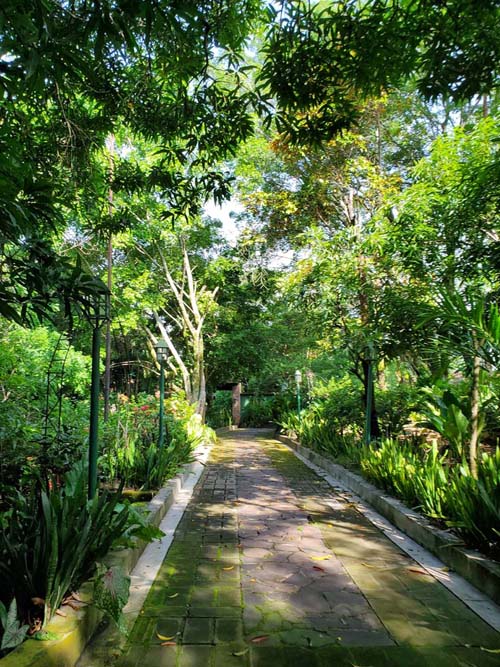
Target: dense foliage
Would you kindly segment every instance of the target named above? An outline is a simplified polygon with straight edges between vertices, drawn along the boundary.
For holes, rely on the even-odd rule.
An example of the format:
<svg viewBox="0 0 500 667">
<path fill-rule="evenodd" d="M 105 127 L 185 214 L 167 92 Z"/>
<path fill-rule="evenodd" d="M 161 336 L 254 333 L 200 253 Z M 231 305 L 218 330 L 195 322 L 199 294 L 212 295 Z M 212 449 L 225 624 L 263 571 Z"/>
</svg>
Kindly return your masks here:
<svg viewBox="0 0 500 667">
<path fill-rule="evenodd" d="M 47 0 L 5 0 L 0 11 L 0 502 L 0 651 L 9 650 L 44 623 L 73 589 L 96 572 L 96 599 L 118 621 L 128 588 L 127 578 L 96 565 L 108 549 L 135 534 L 153 537 L 138 512 L 122 500 L 123 492 L 152 492 L 189 460 L 196 444 L 214 439 L 210 427 L 230 425 L 232 383 L 243 386 L 242 426 L 280 425 L 307 445 L 325 451 L 460 533 L 465 540 L 498 555 L 500 398 L 500 228 L 499 7 L 493 0 L 323 2 L 295 0 L 267 4 L 258 0 L 102 2 Z M 86 498 L 92 345 L 96 375 L 101 374 L 98 435 L 99 490 L 94 498 Z M 208 201 L 219 204 L 232 197 L 239 203 L 231 242 L 220 222 L 203 214 Z M 166 377 L 164 446 L 159 448 L 158 378 L 163 369 Z M 169 353 L 162 369 L 154 351 L 160 338 Z M 96 343 L 99 327 L 106 333 L 102 351 Z"/>
</svg>

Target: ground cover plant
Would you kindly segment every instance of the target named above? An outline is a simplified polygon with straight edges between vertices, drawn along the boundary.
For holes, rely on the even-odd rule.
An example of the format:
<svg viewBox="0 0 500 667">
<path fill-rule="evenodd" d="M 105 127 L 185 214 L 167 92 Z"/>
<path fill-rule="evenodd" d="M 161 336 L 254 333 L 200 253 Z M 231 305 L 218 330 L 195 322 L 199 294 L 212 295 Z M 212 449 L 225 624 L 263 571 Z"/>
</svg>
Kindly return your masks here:
<svg viewBox="0 0 500 667">
<path fill-rule="evenodd" d="M 459 401 L 448 396 L 450 389 L 441 390 L 444 400 L 436 387 L 429 409 L 429 391 L 422 391 L 418 403 L 409 405 L 413 410 L 414 423 L 407 424 L 406 433 L 397 428 L 389 431 L 390 436 L 368 444 L 363 442 L 363 429 L 353 413 L 350 428 L 334 418 L 328 418 L 328 397 L 321 402 L 314 402 L 301 412 L 300 416 L 296 413 L 284 413 L 281 423 L 284 433 L 296 438 L 303 444 L 357 470 L 370 481 L 393 494 L 440 525 L 457 533 L 467 545 L 480 549 L 495 558 L 500 558 L 500 448 L 493 446 L 481 451 L 477 467 L 477 475 L 472 474 L 466 455 L 466 442 L 470 435 L 470 423 L 463 413 L 457 427 L 457 415 L 448 416 L 449 406 L 456 409 Z M 418 419 L 416 409 L 419 405 L 424 414 L 430 410 L 435 419 Z M 449 421 L 437 416 L 438 409 L 440 415 L 445 414 Z"/>
</svg>

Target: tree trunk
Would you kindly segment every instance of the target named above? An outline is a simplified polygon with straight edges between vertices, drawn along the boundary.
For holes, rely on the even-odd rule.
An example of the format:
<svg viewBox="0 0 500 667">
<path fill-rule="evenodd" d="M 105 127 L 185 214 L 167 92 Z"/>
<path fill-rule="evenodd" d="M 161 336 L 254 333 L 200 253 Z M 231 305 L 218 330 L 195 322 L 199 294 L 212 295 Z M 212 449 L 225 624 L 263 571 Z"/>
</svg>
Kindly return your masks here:
<svg viewBox="0 0 500 667">
<path fill-rule="evenodd" d="M 186 398 L 191 404 L 193 401 L 193 391 L 190 374 L 171 338 L 166 328 L 157 313 L 153 313 L 155 318 L 156 323 L 163 339 L 167 342 L 168 347 L 177 367 L 181 373 L 183 380 L 184 390 L 186 394 Z M 149 332 L 148 332 L 153 341 L 153 343 L 156 342 L 153 335 Z"/>
<path fill-rule="evenodd" d="M 199 327 L 195 336 L 191 339 L 191 343 L 193 351 L 193 371 L 192 376 L 193 398 L 193 403 L 196 403 L 196 413 L 201 415 L 204 421 L 206 409 L 206 381 L 204 365 L 204 345 L 201 328 Z"/>
</svg>

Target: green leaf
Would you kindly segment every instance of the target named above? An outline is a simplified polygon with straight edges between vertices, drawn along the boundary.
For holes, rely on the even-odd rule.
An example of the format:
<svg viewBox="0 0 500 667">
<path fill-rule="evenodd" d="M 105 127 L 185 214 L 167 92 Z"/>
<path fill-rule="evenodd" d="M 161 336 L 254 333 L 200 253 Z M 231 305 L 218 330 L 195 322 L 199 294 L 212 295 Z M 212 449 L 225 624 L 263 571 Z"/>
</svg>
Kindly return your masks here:
<svg viewBox="0 0 500 667">
<path fill-rule="evenodd" d="M 94 605 L 109 615 L 117 624 L 120 631 L 124 631 L 122 615 L 122 610 L 129 598 L 130 578 L 125 574 L 121 568 L 115 566 L 108 569 L 104 565 L 99 565 L 97 574 L 94 584 Z"/>
<path fill-rule="evenodd" d="M 4 604 L 0 601 L 0 623 L 3 629 L 3 627 L 5 627 L 7 620 L 7 610 Z"/>
<path fill-rule="evenodd" d="M 17 618 L 17 604 L 15 598 L 11 602 L 4 627 L 4 633 L 0 647 L 2 650 L 10 648 L 14 648 L 23 642 L 26 636 L 29 626 L 20 624 Z"/>
</svg>

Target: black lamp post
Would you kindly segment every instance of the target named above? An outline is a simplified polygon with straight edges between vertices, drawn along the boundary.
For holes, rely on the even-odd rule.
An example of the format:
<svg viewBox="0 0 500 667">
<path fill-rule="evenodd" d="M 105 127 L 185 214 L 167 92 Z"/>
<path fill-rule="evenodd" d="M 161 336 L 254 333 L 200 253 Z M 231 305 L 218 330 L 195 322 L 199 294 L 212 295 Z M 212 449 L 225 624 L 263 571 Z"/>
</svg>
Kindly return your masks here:
<svg viewBox="0 0 500 667">
<path fill-rule="evenodd" d="M 374 379 L 373 374 L 375 359 L 375 352 L 372 344 L 370 343 L 367 348 L 366 355 L 366 362 L 367 366 L 366 373 L 366 401 L 365 424 L 364 441 L 365 445 L 369 445 L 372 439 L 373 400 L 374 398 Z"/>
<path fill-rule="evenodd" d="M 159 388 L 160 394 L 159 417 L 159 435 L 158 446 L 160 451 L 162 450 L 164 443 L 164 406 L 165 384 L 165 373 L 164 366 L 165 362 L 168 358 L 168 343 L 164 340 L 159 340 L 155 345 L 156 354 L 160 367 L 160 377 Z"/>
<path fill-rule="evenodd" d="M 297 410 L 299 422 L 300 422 L 301 418 L 301 392 L 302 374 L 300 370 L 296 370 L 295 373 L 295 378 L 297 394 Z"/>
</svg>

